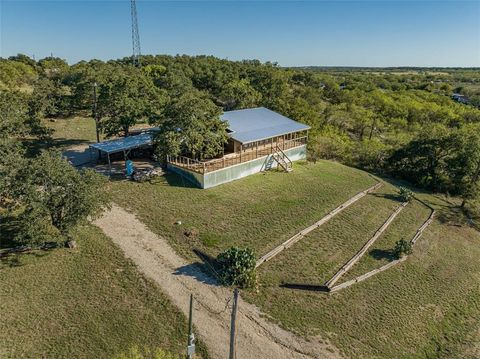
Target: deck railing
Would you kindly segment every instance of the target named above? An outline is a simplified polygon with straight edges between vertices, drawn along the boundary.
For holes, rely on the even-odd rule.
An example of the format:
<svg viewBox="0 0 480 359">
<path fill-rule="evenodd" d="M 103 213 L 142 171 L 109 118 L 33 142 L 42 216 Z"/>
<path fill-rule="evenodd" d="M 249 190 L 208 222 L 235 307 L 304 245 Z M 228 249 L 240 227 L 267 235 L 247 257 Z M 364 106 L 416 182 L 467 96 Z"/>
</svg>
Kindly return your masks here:
<svg viewBox="0 0 480 359">
<path fill-rule="evenodd" d="M 167 162 L 179 167 L 184 168 L 197 173 L 203 174 L 225 168 L 238 164 L 250 161 L 259 158 L 267 156 L 277 151 L 276 149 L 277 145 L 281 150 L 287 150 L 293 148 L 302 146 L 307 143 L 307 136 L 297 138 L 283 141 L 279 141 L 275 143 L 262 145 L 261 147 L 254 147 L 235 154 L 224 156 L 223 158 L 201 161 L 183 156 L 167 156 Z"/>
</svg>

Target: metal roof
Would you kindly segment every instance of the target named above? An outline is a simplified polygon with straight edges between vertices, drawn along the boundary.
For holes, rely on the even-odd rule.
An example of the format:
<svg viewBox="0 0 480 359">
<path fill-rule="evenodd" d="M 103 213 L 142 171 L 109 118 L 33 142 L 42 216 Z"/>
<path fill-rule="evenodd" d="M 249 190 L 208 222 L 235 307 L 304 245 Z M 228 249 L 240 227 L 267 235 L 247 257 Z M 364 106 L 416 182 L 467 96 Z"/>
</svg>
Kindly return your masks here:
<svg viewBox="0 0 480 359">
<path fill-rule="evenodd" d="M 152 143 L 152 132 L 145 132 L 138 135 L 130 136 L 122 138 L 100 142 L 100 143 L 91 144 L 89 147 L 109 154 L 129 150 L 135 148 L 151 145 Z"/>
<path fill-rule="evenodd" d="M 229 123 L 230 137 L 243 144 L 249 143 L 266 139 L 291 133 L 310 129 L 310 127 L 304 124 L 295 121 L 282 115 L 263 107 L 231 111 L 224 112 L 221 118 Z"/>
</svg>

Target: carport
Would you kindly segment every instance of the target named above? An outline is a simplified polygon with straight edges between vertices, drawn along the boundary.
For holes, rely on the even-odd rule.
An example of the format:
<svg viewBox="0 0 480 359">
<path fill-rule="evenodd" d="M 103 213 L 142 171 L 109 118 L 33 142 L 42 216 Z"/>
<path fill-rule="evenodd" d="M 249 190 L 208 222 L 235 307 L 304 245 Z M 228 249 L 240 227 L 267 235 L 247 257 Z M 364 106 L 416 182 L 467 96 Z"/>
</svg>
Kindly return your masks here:
<svg viewBox="0 0 480 359">
<path fill-rule="evenodd" d="M 151 147 L 153 142 L 152 132 L 145 132 L 140 134 L 117 139 L 109 140 L 89 145 L 91 154 L 93 150 L 97 151 L 101 154 L 105 154 L 107 158 L 109 171 L 109 176 L 111 173 L 111 162 L 110 155 L 117 153 L 123 153 L 125 161 L 126 159 L 127 161 L 130 151 L 134 149 L 145 148 Z"/>
</svg>

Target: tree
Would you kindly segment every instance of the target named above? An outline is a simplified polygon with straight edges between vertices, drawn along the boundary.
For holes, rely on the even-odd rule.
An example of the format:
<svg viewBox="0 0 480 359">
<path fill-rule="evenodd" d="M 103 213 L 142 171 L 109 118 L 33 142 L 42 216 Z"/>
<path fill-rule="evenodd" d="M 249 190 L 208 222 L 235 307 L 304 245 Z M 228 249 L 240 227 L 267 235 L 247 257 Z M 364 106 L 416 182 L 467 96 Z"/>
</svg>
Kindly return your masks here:
<svg viewBox="0 0 480 359">
<path fill-rule="evenodd" d="M 0 91 L 0 206 L 5 207 L 15 207 L 20 201 L 20 196 L 19 187 L 24 183 L 18 176 L 19 171 L 27 166 L 23 148 L 20 140 L 30 136 L 44 137 L 48 135 L 48 131 L 41 124 L 37 117 L 30 117 L 28 107 L 27 98 L 24 94 L 15 92 L 4 92 Z"/>
<path fill-rule="evenodd" d="M 18 238 L 21 242 L 31 244 L 40 244 L 36 232 L 44 234 L 43 238 L 48 237 L 52 240 L 60 240 L 69 233 L 72 228 L 90 218 L 94 218 L 109 204 L 109 197 L 105 189 L 107 178 L 89 169 L 79 171 L 70 165 L 67 161 L 61 157 L 59 152 L 50 150 L 42 152 L 39 156 L 30 160 L 27 165 L 17 175 L 17 181 L 22 183 L 19 191 L 22 195 L 22 203 L 24 210 L 20 217 L 21 224 Z"/>
<path fill-rule="evenodd" d="M 449 171 L 448 164 L 457 149 L 457 141 L 458 137 L 454 135 L 453 131 L 441 125 L 434 125 L 422 130 L 415 139 L 411 141 L 405 146 L 394 151 L 387 161 L 392 173 L 403 177 L 417 184 L 423 185 L 431 188 L 435 191 L 448 188 L 449 176 Z"/>
<path fill-rule="evenodd" d="M 63 59 L 56 57 L 51 56 L 42 59 L 38 61 L 38 64 L 43 71 L 46 77 L 51 78 L 60 78 L 68 71 L 69 67 L 68 63 Z"/>
<path fill-rule="evenodd" d="M 172 101 L 166 106 L 163 120 L 160 124 L 160 130 L 155 139 L 158 154 L 163 158 L 168 155 L 176 156 L 181 154 L 189 156 L 196 159 L 201 159 L 212 158 L 219 155 L 223 152 L 223 147 L 228 138 L 227 133 L 227 123 L 220 119 L 221 109 L 214 104 L 213 102 L 200 92 L 189 92 Z"/>
<path fill-rule="evenodd" d="M 98 108 L 98 112 L 101 118 L 100 125 L 103 132 L 108 136 L 113 136 L 122 133 L 127 137 L 131 127 L 140 122 L 149 120 L 154 121 L 160 118 L 166 99 L 165 93 L 154 86 L 153 82 L 140 71 L 131 69 L 132 71 L 118 72 L 107 82 L 99 84 Z"/>
<path fill-rule="evenodd" d="M 240 109 L 252 107 L 256 107 L 261 99 L 261 94 L 252 87 L 247 79 L 243 79 L 239 80 L 235 80 L 231 82 L 224 86 L 221 93 L 219 97 L 219 101 L 223 107 L 224 110 L 227 111 L 235 109 Z"/>
<path fill-rule="evenodd" d="M 460 207 L 464 207 L 467 201 L 477 199 L 480 195 L 480 124 L 469 124 L 460 129 L 457 134 L 458 148 L 455 152 L 455 154 L 449 161 L 449 168 L 453 184 L 463 199 Z"/>
</svg>

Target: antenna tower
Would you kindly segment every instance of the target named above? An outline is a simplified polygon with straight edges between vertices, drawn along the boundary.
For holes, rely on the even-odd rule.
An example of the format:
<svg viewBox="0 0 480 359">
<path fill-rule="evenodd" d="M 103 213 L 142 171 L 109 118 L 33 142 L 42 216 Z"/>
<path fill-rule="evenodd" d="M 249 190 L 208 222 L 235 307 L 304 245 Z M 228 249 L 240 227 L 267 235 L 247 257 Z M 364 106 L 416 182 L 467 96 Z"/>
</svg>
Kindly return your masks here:
<svg viewBox="0 0 480 359">
<path fill-rule="evenodd" d="M 131 0 L 131 8 L 132 30 L 132 40 L 133 52 L 132 59 L 133 65 L 139 67 L 140 65 L 140 57 L 141 53 L 140 46 L 140 40 L 139 35 L 138 24 L 136 4 L 136 0 Z"/>
</svg>

